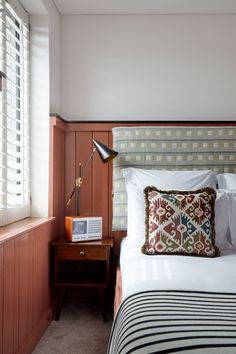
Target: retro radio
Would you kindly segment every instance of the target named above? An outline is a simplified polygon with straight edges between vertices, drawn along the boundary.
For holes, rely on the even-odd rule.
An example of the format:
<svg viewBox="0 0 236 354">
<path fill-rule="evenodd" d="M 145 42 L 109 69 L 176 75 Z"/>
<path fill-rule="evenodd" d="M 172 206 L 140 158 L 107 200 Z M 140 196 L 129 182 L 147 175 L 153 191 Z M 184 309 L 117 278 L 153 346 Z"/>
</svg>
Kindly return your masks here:
<svg viewBox="0 0 236 354">
<path fill-rule="evenodd" d="M 66 216 L 65 219 L 65 229 L 66 235 L 69 240 L 73 242 L 86 241 L 93 240 L 97 240 L 102 238 L 102 217 L 91 217 L 71 216 Z"/>
</svg>

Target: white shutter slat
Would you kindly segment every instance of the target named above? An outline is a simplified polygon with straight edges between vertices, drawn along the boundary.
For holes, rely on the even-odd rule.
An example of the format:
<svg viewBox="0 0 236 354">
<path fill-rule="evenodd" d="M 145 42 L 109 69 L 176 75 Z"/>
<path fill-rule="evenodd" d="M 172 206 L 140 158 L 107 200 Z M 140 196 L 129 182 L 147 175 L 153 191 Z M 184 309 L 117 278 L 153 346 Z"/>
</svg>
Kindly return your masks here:
<svg viewBox="0 0 236 354">
<path fill-rule="evenodd" d="M 30 88 L 29 38 L 28 17 L 18 0 L 0 0 L 0 5 L 4 10 L 0 15 L 0 48 L 1 70 L 7 74 L 7 78 L 4 82 L 2 94 L 0 96 L 0 103 L 2 114 L 0 121 L 0 146 L 3 152 L 0 162 L 0 225 L 2 225 L 23 217 L 29 216 L 30 186 L 30 131 L 29 106 L 30 98 L 29 94 Z"/>
</svg>

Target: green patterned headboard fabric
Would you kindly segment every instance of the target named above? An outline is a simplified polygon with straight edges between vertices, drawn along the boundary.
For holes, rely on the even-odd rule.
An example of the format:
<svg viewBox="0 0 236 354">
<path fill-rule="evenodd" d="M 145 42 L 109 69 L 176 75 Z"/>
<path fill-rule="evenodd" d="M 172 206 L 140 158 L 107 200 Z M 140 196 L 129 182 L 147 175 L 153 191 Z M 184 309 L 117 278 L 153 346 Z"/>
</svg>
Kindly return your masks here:
<svg viewBox="0 0 236 354">
<path fill-rule="evenodd" d="M 150 126 L 128 127 L 117 127 L 112 129 L 113 135 L 113 147 L 119 154 L 113 162 L 113 223 L 112 227 L 114 231 L 123 230 L 127 230 L 127 199 L 124 179 L 122 175 L 122 169 L 128 167 L 165 170 L 198 170 L 209 169 L 219 173 L 229 172 L 236 173 L 236 126 L 176 126 Z"/>
</svg>

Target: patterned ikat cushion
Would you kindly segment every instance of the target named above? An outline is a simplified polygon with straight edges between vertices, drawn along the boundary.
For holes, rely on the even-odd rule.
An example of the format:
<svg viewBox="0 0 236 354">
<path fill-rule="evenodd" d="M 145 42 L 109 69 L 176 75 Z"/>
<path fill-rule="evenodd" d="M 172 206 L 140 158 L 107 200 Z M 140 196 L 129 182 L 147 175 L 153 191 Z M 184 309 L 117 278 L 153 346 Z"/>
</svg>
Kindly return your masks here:
<svg viewBox="0 0 236 354">
<path fill-rule="evenodd" d="M 146 205 L 145 238 L 145 243 L 142 248 L 142 252 L 147 255 L 162 254 L 172 254 L 211 257 L 219 256 L 219 251 L 215 244 L 215 213 L 214 209 L 215 205 L 216 193 L 214 189 L 210 188 L 203 188 L 196 191 L 187 192 L 183 191 L 161 191 L 154 187 L 145 187 L 144 192 Z"/>
</svg>

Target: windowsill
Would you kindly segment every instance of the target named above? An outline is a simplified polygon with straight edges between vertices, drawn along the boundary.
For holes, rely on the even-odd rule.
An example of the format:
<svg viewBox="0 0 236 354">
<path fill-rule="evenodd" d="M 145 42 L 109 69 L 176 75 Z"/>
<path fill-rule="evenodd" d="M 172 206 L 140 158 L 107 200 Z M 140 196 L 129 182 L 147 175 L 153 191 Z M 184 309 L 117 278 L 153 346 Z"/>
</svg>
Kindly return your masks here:
<svg viewBox="0 0 236 354">
<path fill-rule="evenodd" d="M 43 224 L 54 221 L 56 217 L 52 217 L 38 218 L 35 217 L 31 218 L 27 218 L 25 219 L 0 228 L 0 244 L 7 241 L 12 238 L 16 237 L 23 233 L 24 233 L 40 226 Z"/>
</svg>

